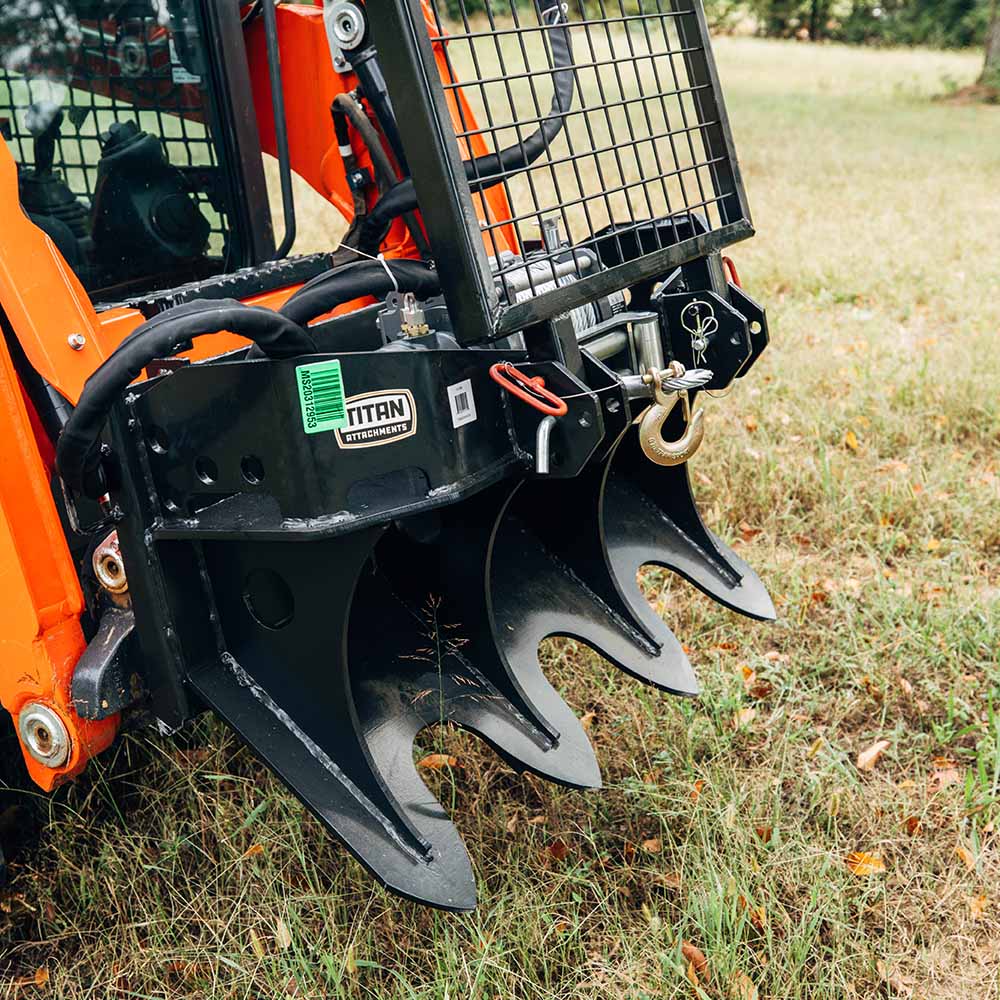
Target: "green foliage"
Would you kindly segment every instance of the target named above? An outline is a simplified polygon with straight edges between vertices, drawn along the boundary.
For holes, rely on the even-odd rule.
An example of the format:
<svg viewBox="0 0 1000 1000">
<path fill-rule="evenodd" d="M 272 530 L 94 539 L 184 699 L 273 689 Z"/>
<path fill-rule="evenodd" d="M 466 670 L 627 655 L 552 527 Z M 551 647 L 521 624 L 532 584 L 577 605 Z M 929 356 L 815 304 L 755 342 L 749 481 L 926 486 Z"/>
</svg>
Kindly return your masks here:
<svg viewBox="0 0 1000 1000">
<path fill-rule="evenodd" d="M 982 44 L 987 28 L 992 0 L 703 0 L 710 24 L 716 29 L 725 29 L 741 23 L 755 22 L 759 34 L 769 37 L 806 37 L 816 40 L 827 39 L 856 44 L 900 45 L 923 45 L 941 48 L 967 47 Z M 461 21 L 463 8 L 467 16 L 481 14 L 489 4 L 498 17 L 507 9 L 508 0 L 444 0 L 444 7 L 452 18 Z M 621 9 L 628 13 L 654 9 L 653 0 L 604 0 L 606 10 L 613 17 Z M 586 8 L 600 16 L 599 0 L 583 0 Z M 514 0 L 519 8 L 530 8 L 534 0 Z M 570 7 L 576 9 L 580 0 L 571 0 Z"/>
<path fill-rule="evenodd" d="M 745 10 L 756 21 L 761 34 L 772 37 L 803 35 L 815 39 L 827 38 L 851 43 L 870 43 L 886 45 L 925 45 L 947 48 L 981 44 L 988 23 L 990 0 L 745 0 Z"/>
</svg>

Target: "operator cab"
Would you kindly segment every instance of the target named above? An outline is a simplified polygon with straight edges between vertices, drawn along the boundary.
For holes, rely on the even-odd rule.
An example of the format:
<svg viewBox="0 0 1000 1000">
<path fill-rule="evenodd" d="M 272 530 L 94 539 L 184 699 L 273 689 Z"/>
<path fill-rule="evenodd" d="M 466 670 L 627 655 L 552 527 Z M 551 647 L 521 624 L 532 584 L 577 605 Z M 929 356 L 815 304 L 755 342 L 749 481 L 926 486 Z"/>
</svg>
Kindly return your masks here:
<svg viewBox="0 0 1000 1000">
<path fill-rule="evenodd" d="M 33 0 L 7 0 L 0 9 L 0 131 L 17 164 L 19 197 L 23 210 L 54 242 L 99 309 L 156 291 L 204 280 L 271 257 L 275 251 L 254 116 L 234 120 L 235 97 L 222 101 L 219 94 L 237 94 L 249 85 L 244 53 L 214 42 L 233 19 L 238 30 L 239 10 L 236 4 L 203 4 L 187 0 L 77 0 L 39 5 Z"/>
</svg>

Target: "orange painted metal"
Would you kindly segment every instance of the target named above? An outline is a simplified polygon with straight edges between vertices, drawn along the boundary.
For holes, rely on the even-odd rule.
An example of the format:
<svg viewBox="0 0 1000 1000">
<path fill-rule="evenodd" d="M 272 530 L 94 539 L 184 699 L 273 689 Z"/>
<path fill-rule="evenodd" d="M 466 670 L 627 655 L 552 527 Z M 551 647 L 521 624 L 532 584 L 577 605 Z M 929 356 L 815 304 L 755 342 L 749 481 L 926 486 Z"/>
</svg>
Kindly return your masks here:
<svg viewBox="0 0 1000 1000">
<path fill-rule="evenodd" d="M 60 715 L 70 736 L 71 753 L 64 767 L 51 769 L 24 755 L 30 775 L 43 789 L 50 789 L 80 772 L 89 758 L 107 747 L 116 735 L 117 716 L 97 723 L 81 720 L 71 706 L 70 685 L 73 669 L 86 644 L 79 618 L 85 604 L 49 485 L 49 472 L 42 457 L 9 351 L 0 340 L 0 640 L 4 649 L 0 666 L 0 702 L 15 719 L 27 703 L 41 702 Z"/>
</svg>

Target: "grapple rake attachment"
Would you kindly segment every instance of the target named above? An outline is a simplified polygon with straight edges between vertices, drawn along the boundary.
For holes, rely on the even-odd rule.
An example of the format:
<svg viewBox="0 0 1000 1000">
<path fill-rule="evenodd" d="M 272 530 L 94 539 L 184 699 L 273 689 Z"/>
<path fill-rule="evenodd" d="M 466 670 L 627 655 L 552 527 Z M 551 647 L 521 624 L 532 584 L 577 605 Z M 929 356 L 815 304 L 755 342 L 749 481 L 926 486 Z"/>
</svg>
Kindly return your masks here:
<svg viewBox="0 0 1000 1000">
<path fill-rule="evenodd" d="M 201 122 L 200 141 L 213 148 L 215 119 L 229 120 L 226 142 L 238 140 L 238 94 L 219 93 L 206 61 L 233 58 L 233 38 L 222 44 L 223 5 L 167 2 L 166 22 L 123 13 L 118 35 L 138 32 L 150 51 L 129 72 L 160 74 L 156 87 L 134 88 L 108 67 L 108 23 L 87 29 L 100 44 L 73 73 L 71 94 L 89 93 L 91 107 L 64 116 L 79 130 L 131 94 L 137 117 L 106 136 L 96 182 L 129 196 L 114 163 L 156 162 L 156 179 L 130 209 L 160 233 L 224 203 L 200 256 L 162 239 L 164 266 L 151 276 L 99 236 L 116 220 L 84 221 L 107 197 L 89 207 L 53 170 L 64 118 L 53 119 L 36 137 L 45 157 L 20 173 L 40 228 L 70 240 L 65 224 L 41 215 L 39 190 L 96 239 L 65 250 L 110 325 L 129 331 L 61 404 L 55 387 L 72 383 L 40 368 L 25 392 L 54 433 L 59 502 L 87 606 L 71 620 L 80 638 L 58 693 L 0 687 L 36 779 L 50 786 L 72 775 L 112 738 L 122 717 L 153 718 L 168 733 L 207 708 L 221 717 L 376 878 L 397 894 L 449 910 L 475 905 L 474 870 L 460 837 L 414 765 L 414 740 L 424 728 L 449 723 L 477 734 L 514 768 L 572 788 L 600 787 L 600 767 L 580 721 L 543 673 L 539 645 L 550 636 L 574 637 L 635 679 L 673 695 L 696 696 L 699 686 L 682 645 L 643 595 L 638 574 L 650 563 L 675 572 L 722 605 L 754 619 L 774 618 L 774 606 L 754 571 L 701 522 L 686 463 L 718 435 L 716 394 L 747 374 L 769 341 L 764 311 L 743 291 L 723 249 L 753 233 L 699 0 L 676 0 L 616 17 L 589 4 L 487 0 L 487 23 L 427 0 L 327 0 L 326 9 L 255 2 L 234 29 L 245 35 L 263 147 L 277 152 L 285 181 L 291 165 L 353 215 L 344 245 L 331 255 L 230 266 L 241 245 L 241 198 L 256 188 L 245 175 L 223 199 L 234 150 L 220 145 L 220 167 L 191 164 L 180 173 L 143 128 L 164 113 Z M 315 112 L 315 94 L 281 78 L 275 52 L 330 52 L 323 79 L 338 97 Z M 329 130 L 322 167 L 307 158 L 319 129 Z M 41 355 L 25 343 L 25 364 Z"/>
</svg>

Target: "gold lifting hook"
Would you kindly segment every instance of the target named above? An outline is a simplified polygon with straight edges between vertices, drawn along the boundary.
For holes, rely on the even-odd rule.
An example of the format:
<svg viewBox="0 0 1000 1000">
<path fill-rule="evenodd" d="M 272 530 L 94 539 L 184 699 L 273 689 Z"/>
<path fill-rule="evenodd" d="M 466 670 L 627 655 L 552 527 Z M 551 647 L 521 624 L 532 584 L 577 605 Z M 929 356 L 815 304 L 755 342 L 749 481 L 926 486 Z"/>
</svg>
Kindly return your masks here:
<svg viewBox="0 0 1000 1000">
<path fill-rule="evenodd" d="M 675 360 L 663 371 L 649 370 L 643 380 L 653 384 L 655 401 L 641 418 L 639 429 L 640 445 L 645 456 L 655 464 L 662 466 L 675 466 L 685 463 L 696 453 L 702 442 L 705 433 L 703 409 L 699 407 L 692 412 L 687 388 L 677 389 L 666 389 L 663 384 L 664 378 L 674 380 L 682 378 L 685 374 L 685 367 Z M 679 399 L 682 403 L 687 426 L 682 436 L 673 442 L 664 440 L 661 433 L 664 424 L 676 405 Z"/>
</svg>

